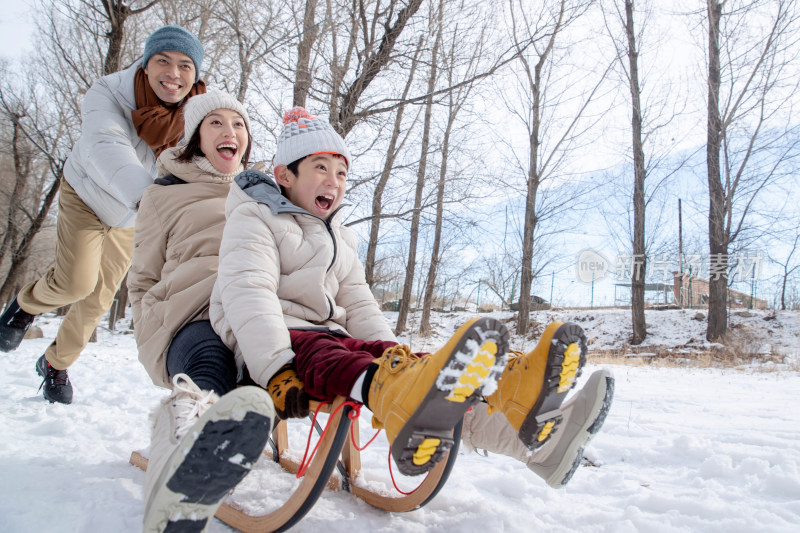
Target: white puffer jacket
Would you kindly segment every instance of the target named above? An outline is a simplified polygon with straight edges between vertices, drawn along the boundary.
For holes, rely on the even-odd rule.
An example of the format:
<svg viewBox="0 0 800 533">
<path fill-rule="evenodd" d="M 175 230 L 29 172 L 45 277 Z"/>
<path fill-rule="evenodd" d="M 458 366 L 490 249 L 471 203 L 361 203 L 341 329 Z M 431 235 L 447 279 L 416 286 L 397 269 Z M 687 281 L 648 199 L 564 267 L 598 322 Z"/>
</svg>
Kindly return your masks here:
<svg viewBox="0 0 800 533">
<path fill-rule="evenodd" d="M 140 61 L 128 69 L 102 77 L 95 81 L 84 97 L 81 108 L 82 123 L 81 134 L 65 164 L 64 177 L 80 197 L 104 223 L 116 227 L 130 227 L 134 225 L 137 206 L 146 187 L 152 184 L 157 175 L 155 153 L 138 135 L 131 119 L 131 111 L 136 109 L 134 93 L 134 77 Z"/>
<path fill-rule="evenodd" d="M 226 203 L 226 223 L 220 249 L 218 276 L 212 292 L 210 314 L 212 325 L 222 339 L 236 354 L 238 361 L 246 365 L 251 376 L 259 385 L 265 386 L 276 371 L 294 357 L 288 329 L 309 329 L 338 332 L 363 340 L 396 340 L 365 280 L 364 268 L 357 256 L 357 238 L 353 232 L 341 224 L 341 217 L 336 214 L 325 221 L 294 205 L 282 195 L 274 181 L 261 172 L 249 170 L 236 177 Z"/>
</svg>

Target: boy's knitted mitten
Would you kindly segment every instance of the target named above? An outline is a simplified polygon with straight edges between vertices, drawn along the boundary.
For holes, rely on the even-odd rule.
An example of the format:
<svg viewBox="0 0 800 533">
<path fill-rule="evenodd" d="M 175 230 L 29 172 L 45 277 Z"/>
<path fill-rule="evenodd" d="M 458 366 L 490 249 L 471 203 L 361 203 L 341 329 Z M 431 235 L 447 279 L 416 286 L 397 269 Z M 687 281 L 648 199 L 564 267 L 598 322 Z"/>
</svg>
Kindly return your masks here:
<svg viewBox="0 0 800 533">
<path fill-rule="evenodd" d="M 309 402 L 310 396 L 305 392 L 303 384 L 296 372 L 294 365 L 290 363 L 285 365 L 272 377 L 268 383 L 267 390 L 273 401 L 277 415 L 282 419 L 293 418 L 303 418 L 309 415 Z"/>
</svg>

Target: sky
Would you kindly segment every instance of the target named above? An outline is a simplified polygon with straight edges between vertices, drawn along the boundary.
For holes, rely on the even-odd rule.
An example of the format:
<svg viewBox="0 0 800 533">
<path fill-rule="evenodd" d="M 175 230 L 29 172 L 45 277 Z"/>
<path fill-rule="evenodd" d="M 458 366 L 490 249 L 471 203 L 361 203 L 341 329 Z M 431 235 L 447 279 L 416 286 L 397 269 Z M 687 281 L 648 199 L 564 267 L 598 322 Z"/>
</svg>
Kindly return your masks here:
<svg viewBox="0 0 800 533">
<path fill-rule="evenodd" d="M 498 455 L 461 451 L 447 484 L 426 507 L 407 513 L 391 514 L 372 508 L 348 493 L 326 490 L 311 511 L 292 531 L 338 533 L 426 533 L 431 531 L 467 533 L 545 531 L 555 533 L 795 533 L 800 522 L 800 409 L 794 408 L 800 388 L 800 353 L 797 348 L 800 314 L 784 311 L 768 322 L 761 313 L 734 318 L 738 331 L 753 330 L 752 353 L 773 351 L 782 354 L 771 363 L 748 359 L 737 368 L 696 368 L 685 362 L 671 367 L 636 364 L 604 366 L 615 375 L 614 400 L 603 428 L 585 449 L 583 463 L 565 489 L 552 490 L 520 462 Z M 98 343 L 91 343 L 69 371 L 76 395 L 73 405 L 48 404 L 37 389 L 41 381 L 34 371 L 35 362 L 55 335 L 60 319 L 48 314 L 37 319 L 45 338 L 25 340 L 16 351 L 0 356 L 0 473 L 0 532 L 33 533 L 55 530 L 72 533 L 141 532 L 144 473 L 127 463 L 132 451 L 149 452 L 149 413 L 167 392 L 152 385 L 137 357 L 134 338 L 123 319 L 114 334 L 100 327 Z M 297 482 L 265 457 L 229 498 L 254 513 L 267 513 Z M 629 322 L 627 313 L 608 311 L 533 314 L 535 320 L 571 319 L 584 326 L 593 348 L 618 345 Z M 704 324 L 693 319 L 693 311 L 647 311 L 651 341 L 685 345 Z M 393 492 L 386 464 L 388 445 L 382 435 L 362 453 L 363 482 L 373 490 Z M 415 351 L 442 344 L 469 315 L 433 313 L 435 336 L 427 341 L 405 337 Z M 288 428 L 295 450 L 306 437 L 305 422 L 295 421 Z M 373 433 L 366 408 L 359 419 L 363 444 Z M 402 490 L 414 489 L 419 480 L 394 473 Z M 581 387 L 590 373 L 602 367 L 591 360 L 577 384 Z M 229 533 L 233 530 L 214 519 L 209 533 Z M 530 349 L 533 342 L 512 337 L 512 347 Z M 388 312 L 385 318 L 392 324 L 396 315 Z"/>
<path fill-rule="evenodd" d="M 3 8 L 0 12 L 0 57 L 13 58 L 18 58 L 27 50 L 31 49 L 33 45 L 32 41 L 34 30 L 33 24 L 28 20 L 30 9 L 27 1 L 10 0 L 4 3 Z"/>
</svg>

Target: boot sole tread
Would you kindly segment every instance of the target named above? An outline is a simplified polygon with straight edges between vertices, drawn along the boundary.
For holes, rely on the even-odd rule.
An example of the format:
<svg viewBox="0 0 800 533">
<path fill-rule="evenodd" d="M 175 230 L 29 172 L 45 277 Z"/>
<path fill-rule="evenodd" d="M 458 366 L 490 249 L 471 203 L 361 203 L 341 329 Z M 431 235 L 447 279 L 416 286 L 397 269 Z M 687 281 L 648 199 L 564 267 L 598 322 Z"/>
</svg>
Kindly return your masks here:
<svg viewBox="0 0 800 533">
<path fill-rule="evenodd" d="M 603 377 L 605 381 L 605 391 L 602 403 L 597 413 L 593 418 L 590 425 L 582 430 L 579 447 L 574 454 L 574 461 L 570 467 L 557 483 L 553 484 L 549 481 L 547 482 L 555 488 L 560 488 L 567 484 L 571 479 L 581 464 L 585 447 L 588 443 L 600 429 L 604 423 L 610 409 L 614 393 L 614 378 L 610 376 Z"/>
<path fill-rule="evenodd" d="M 411 476 L 426 473 L 444 458 L 453 445 L 452 430 L 470 407 L 479 401 L 487 384 L 496 382 L 504 369 L 509 345 L 509 334 L 504 325 L 495 319 L 481 318 L 472 323 L 453 348 L 430 389 L 396 437 L 391 447 L 393 457 L 401 473 Z M 490 343 L 494 344 L 492 357 L 487 356 L 487 347 Z"/>
<path fill-rule="evenodd" d="M 575 385 L 581 374 L 586 361 L 586 338 L 582 328 L 576 324 L 564 323 L 556 330 L 551 341 L 540 395 L 523 422 L 518 433 L 519 438 L 529 449 L 534 450 L 542 446 L 556 433 L 563 418 L 560 411 L 561 404 L 568 393 Z"/>
<path fill-rule="evenodd" d="M 209 518 L 213 516 L 227 493 L 234 488 L 249 472 L 253 464 L 259 459 L 268 440 L 275 415 L 270 413 L 271 404 L 266 414 L 257 411 L 253 406 L 242 409 L 246 411 L 240 420 L 233 417 L 234 408 L 214 414 L 215 420 L 208 419 L 193 439 L 190 431 L 184 438 L 193 440 L 177 447 L 165 465 L 165 481 L 157 483 L 155 491 L 145 517 L 145 532 L 173 531 L 178 532 L 201 532 L 205 530 Z"/>
<path fill-rule="evenodd" d="M 29 328 L 26 328 L 20 332 L 13 331 L 9 332 L 3 332 L 3 336 L 0 340 L 0 351 L 7 353 L 16 350 L 19 346 L 24 338 L 25 334 Z M 8 330 L 12 328 L 7 327 L 2 329 Z M 17 327 L 12 329 L 18 329 Z"/>
</svg>

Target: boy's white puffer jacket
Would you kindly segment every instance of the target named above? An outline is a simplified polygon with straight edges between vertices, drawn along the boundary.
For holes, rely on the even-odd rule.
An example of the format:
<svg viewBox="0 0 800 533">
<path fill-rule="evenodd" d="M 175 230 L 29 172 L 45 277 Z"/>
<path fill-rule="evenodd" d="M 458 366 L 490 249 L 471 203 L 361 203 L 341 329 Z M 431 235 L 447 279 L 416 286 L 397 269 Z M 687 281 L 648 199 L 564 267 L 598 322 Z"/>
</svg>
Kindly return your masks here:
<svg viewBox="0 0 800 533">
<path fill-rule="evenodd" d="M 335 214 L 325 221 L 292 204 L 280 191 L 272 179 L 261 172 L 250 170 L 238 175 L 226 202 L 226 223 L 220 248 L 218 276 L 212 292 L 210 314 L 212 325 L 222 339 L 236 354 L 238 362 L 246 364 L 251 377 L 261 386 L 265 386 L 276 371 L 294 357 L 288 329 L 309 329 L 337 332 L 364 340 L 396 340 L 365 280 L 364 268 L 357 255 L 357 238 L 353 232 L 341 224 L 340 216 Z"/>
<path fill-rule="evenodd" d="M 134 225 L 137 206 L 146 187 L 152 184 L 157 175 L 155 154 L 145 141 L 139 137 L 131 118 L 131 111 L 136 109 L 134 93 L 134 77 L 140 61 L 128 69 L 102 77 L 95 81 L 84 97 L 81 108 L 82 123 L 81 134 L 65 164 L 64 177 L 84 202 L 104 223 L 114 227 L 130 227 Z"/>
</svg>

